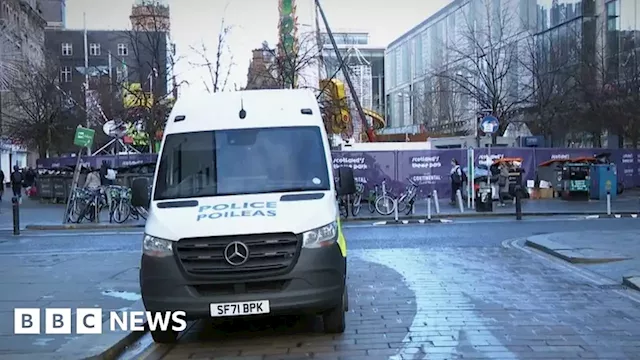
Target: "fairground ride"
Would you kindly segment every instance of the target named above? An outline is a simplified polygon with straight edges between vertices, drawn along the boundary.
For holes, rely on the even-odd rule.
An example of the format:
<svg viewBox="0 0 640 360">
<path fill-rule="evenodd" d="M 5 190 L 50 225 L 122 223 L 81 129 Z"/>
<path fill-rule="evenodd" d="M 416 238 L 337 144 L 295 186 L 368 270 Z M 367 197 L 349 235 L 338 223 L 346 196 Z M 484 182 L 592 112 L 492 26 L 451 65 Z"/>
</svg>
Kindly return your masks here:
<svg viewBox="0 0 640 360">
<path fill-rule="evenodd" d="M 328 130 L 340 130 L 341 135 L 345 130 L 354 129 L 349 103 L 353 103 L 364 134 L 369 142 L 375 141 L 375 135 L 374 128 L 384 127 L 384 118 L 371 110 L 364 109 L 351 78 L 350 70 L 345 66 L 346 62 L 339 50 L 332 32 L 319 0 L 314 0 L 315 12 L 322 18 L 325 29 L 333 47 L 337 60 L 340 65 L 338 71 L 342 73 L 345 81 L 344 83 L 334 77 L 320 81 L 326 86 L 322 86 L 321 97 L 326 98 L 321 102 L 339 105 L 336 109 L 332 107 L 328 112 L 325 107 L 325 113 L 330 116 Z M 296 8 L 296 0 L 279 0 L 279 38 L 278 51 L 289 56 L 297 56 L 299 48 Z M 295 88 L 297 84 L 297 69 L 293 68 L 283 70 L 283 77 L 286 81 L 285 87 Z M 347 101 L 346 92 L 347 88 L 351 96 Z M 366 117 L 372 118 L 371 125 Z"/>
<path fill-rule="evenodd" d="M 384 117 L 370 109 L 373 104 L 371 65 L 356 47 L 352 47 L 346 51 L 343 61 L 350 65 L 339 67 L 329 79 L 324 79 L 320 81 L 321 96 L 320 103 L 323 107 L 323 112 L 328 131 L 333 134 L 341 135 L 344 140 L 357 139 L 356 141 L 368 141 L 366 129 L 362 127 L 363 121 L 352 121 L 359 116 L 353 97 L 357 96 L 363 106 L 362 110 L 366 117 L 365 122 L 375 130 L 379 130 L 385 127 Z M 344 70 L 348 71 L 354 85 L 354 91 L 346 92 Z"/>
</svg>

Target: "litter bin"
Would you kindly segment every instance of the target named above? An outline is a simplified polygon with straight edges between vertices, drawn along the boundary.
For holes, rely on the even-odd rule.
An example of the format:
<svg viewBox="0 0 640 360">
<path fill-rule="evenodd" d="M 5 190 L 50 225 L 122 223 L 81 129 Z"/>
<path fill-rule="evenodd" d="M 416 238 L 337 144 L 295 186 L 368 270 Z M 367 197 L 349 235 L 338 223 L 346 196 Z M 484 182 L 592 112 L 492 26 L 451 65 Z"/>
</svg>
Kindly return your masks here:
<svg viewBox="0 0 640 360">
<path fill-rule="evenodd" d="M 476 193 L 475 202 L 475 208 L 477 212 L 493 212 L 493 198 L 492 187 L 485 183 L 481 183 L 479 188 Z"/>
</svg>

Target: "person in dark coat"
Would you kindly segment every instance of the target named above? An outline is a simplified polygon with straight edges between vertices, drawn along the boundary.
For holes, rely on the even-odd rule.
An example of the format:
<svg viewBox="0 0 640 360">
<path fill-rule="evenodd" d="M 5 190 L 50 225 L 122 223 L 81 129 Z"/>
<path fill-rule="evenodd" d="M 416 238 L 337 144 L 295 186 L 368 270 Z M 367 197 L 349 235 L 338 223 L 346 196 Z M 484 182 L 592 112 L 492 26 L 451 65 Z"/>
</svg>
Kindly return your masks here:
<svg viewBox="0 0 640 360">
<path fill-rule="evenodd" d="M 21 198 L 21 194 L 23 185 L 24 178 L 23 174 L 18 165 L 14 165 L 14 171 L 11 175 L 11 184 L 13 192 L 13 196 L 16 197 Z"/>
<path fill-rule="evenodd" d="M 1 169 L 0 172 L 0 203 L 2 200 L 2 196 L 3 196 L 6 185 L 6 178 L 4 173 Z"/>
<path fill-rule="evenodd" d="M 106 160 L 102 162 L 100 170 L 100 181 L 102 186 L 106 186 L 110 185 L 110 181 L 106 177 L 108 172 L 109 166 Z"/>
</svg>

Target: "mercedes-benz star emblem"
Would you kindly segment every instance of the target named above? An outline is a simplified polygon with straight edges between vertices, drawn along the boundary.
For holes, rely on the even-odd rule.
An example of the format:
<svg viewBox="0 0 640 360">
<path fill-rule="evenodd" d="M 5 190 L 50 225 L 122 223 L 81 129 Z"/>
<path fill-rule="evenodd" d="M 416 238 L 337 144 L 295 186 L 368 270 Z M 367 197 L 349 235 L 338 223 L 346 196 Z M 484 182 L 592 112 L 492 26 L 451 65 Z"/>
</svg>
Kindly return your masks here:
<svg viewBox="0 0 640 360">
<path fill-rule="evenodd" d="M 249 249 L 243 242 L 235 241 L 228 244 L 224 250 L 224 255 L 225 259 L 230 265 L 237 266 L 244 264 L 249 258 Z"/>
</svg>

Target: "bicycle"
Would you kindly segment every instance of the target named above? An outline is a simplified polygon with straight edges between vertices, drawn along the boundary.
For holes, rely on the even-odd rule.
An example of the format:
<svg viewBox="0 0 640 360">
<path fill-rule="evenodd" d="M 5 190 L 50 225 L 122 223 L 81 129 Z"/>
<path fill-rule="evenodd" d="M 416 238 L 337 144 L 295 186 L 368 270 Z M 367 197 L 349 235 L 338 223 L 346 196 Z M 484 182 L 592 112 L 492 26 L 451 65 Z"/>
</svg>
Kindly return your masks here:
<svg viewBox="0 0 640 360">
<path fill-rule="evenodd" d="M 386 183 L 386 179 L 384 179 L 381 184 L 381 191 L 376 197 L 374 203 L 374 207 L 377 212 L 381 215 L 386 216 L 391 214 L 394 210 L 395 205 L 394 204 L 395 199 L 389 195 L 390 188 L 387 187 Z"/>
<path fill-rule="evenodd" d="M 355 217 L 358 215 L 361 209 L 362 205 L 362 199 L 364 191 L 364 184 L 360 183 L 356 183 L 356 192 L 351 203 L 351 214 Z"/>
<path fill-rule="evenodd" d="M 127 187 L 117 185 L 113 185 L 108 187 L 107 191 L 109 191 L 110 198 L 111 200 L 109 210 L 110 208 L 110 220 L 119 224 L 123 223 L 130 217 L 132 208 L 130 201 L 131 197 L 131 189 Z"/>
<path fill-rule="evenodd" d="M 382 195 L 376 199 L 375 206 L 376 211 L 381 215 L 386 216 L 391 215 L 397 208 L 398 212 L 405 212 L 406 215 L 409 215 L 413 209 L 417 193 L 418 185 L 408 177 L 409 183 L 403 192 L 396 198 L 389 194 L 390 190 L 386 186 L 386 181 L 383 181 L 382 186 Z"/>
<path fill-rule="evenodd" d="M 409 183 L 405 189 L 405 190 L 400 196 L 398 200 L 397 199 L 398 212 L 404 212 L 407 216 L 412 212 L 415 205 L 415 201 L 418 189 L 418 185 L 414 181 L 407 177 Z"/>
<path fill-rule="evenodd" d="M 100 189 L 96 189 L 76 188 L 73 194 L 69 210 L 68 219 L 74 222 L 79 223 L 86 219 L 90 222 L 95 222 L 100 213 L 107 205 L 106 193 Z M 73 215 L 78 216 L 73 220 Z"/>
<path fill-rule="evenodd" d="M 373 214 L 375 211 L 375 202 L 377 198 L 379 195 L 379 190 L 378 185 L 374 185 L 374 188 L 369 191 L 369 194 L 367 200 L 368 208 L 370 213 Z"/>
</svg>

